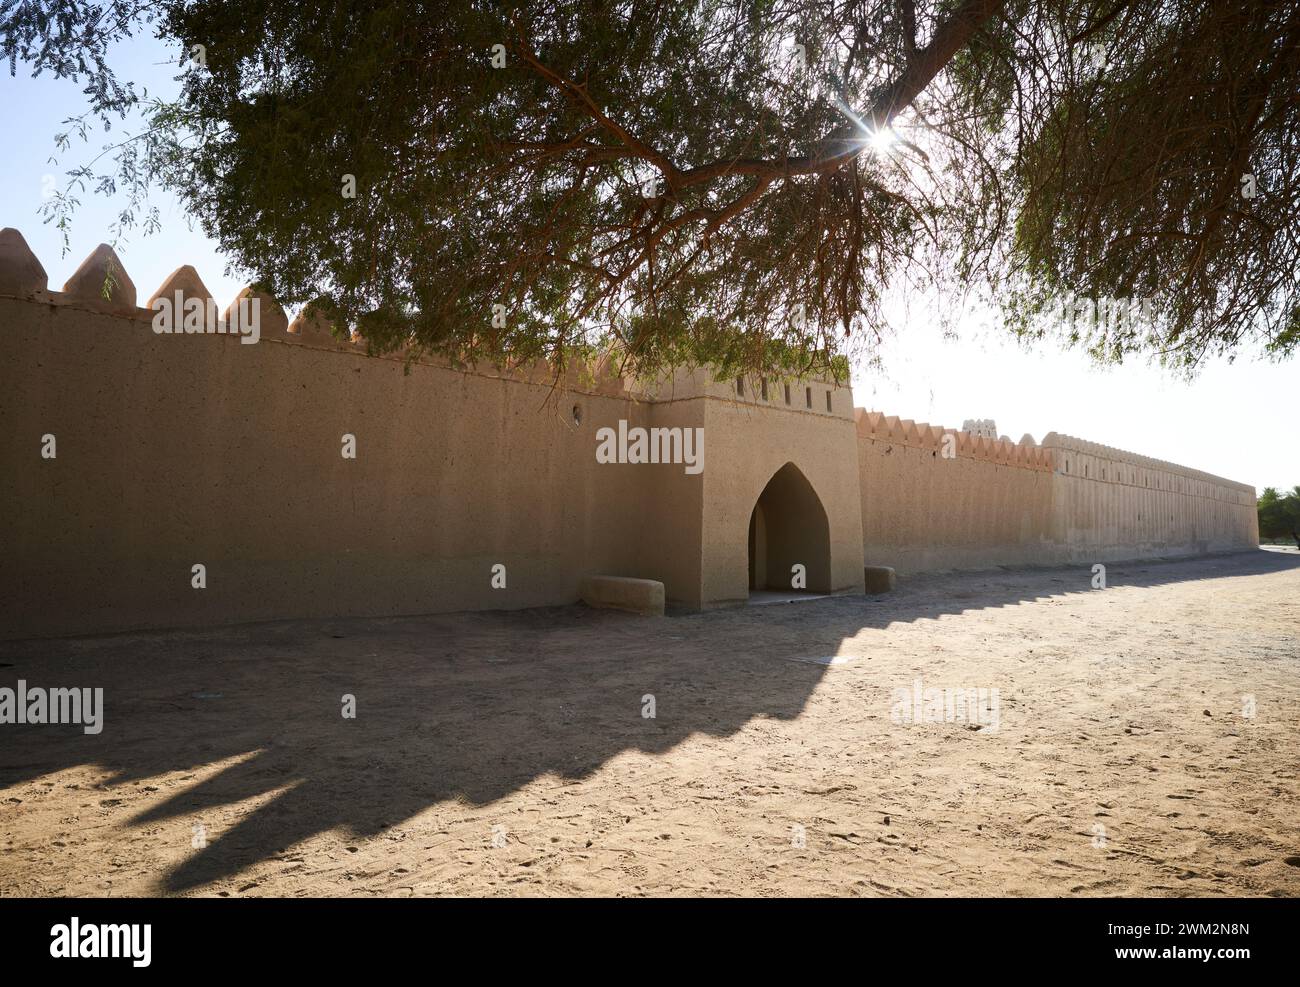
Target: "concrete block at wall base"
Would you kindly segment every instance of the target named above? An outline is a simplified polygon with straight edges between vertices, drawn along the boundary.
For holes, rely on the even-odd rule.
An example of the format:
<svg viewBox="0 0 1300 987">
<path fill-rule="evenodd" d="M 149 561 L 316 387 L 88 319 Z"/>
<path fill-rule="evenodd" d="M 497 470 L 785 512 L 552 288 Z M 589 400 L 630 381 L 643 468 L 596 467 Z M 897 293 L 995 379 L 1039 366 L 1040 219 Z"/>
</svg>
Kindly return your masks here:
<svg viewBox="0 0 1300 987">
<path fill-rule="evenodd" d="M 865 590 L 866 594 L 881 593 L 892 591 L 896 585 L 896 576 L 894 568 L 881 566 L 864 566 Z"/>
<path fill-rule="evenodd" d="M 665 591 L 663 582 L 646 579 L 600 575 L 586 576 L 582 581 L 581 594 L 582 601 L 591 607 L 616 609 L 649 616 L 663 616 L 665 609 Z"/>
</svg>

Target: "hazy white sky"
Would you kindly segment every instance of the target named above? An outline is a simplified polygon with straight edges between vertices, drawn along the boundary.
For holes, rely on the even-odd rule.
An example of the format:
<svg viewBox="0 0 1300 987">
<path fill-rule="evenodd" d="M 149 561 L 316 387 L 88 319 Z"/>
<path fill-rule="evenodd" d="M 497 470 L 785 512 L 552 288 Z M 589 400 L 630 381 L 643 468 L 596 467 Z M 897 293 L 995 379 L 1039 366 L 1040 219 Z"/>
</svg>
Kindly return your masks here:
<svg viewBox="0 0 1300 987">
<path fill-rule="evenodd" d="M 1017 440 L 1027 431 L 1039 439 L 1052 430 L 1196 468 L 1257 486 L 1291 487 L 1300 483 L 1300 453 L 1296 436 L 1300 407 L 1297 361 L 1272 365 L 1243 352 L 1233 364 L 1211 362 L 1191 384 L 1138 363 L 1101 371 L 1083 353 L 1041 344 L 1029 351 L 998 331 L 959 325 L 957 341 L 945 340 L 925 310 L 942 300 L 914 300 L 882 348 L 883 369 L 855 368 L 853 383 L 856 405 L 932 424 L 957 427 L 967 418 L 994 418 L 1000 432 Z M 21 230 L 57 290 L 105 235 L 120 204 L 87 191 L 74 221 L 69 254 L 61 257 L 61 236 L 38 215 L 45 175 L 62 180 L 62 165 L 85 161 L 87 147 L 75 144 L 59 167 L 49 162 L 62 120 L 84 112 L 84 99 L 74 83 L 26 76 L 20 64 L 17 77 L 0 76 L 0 188 L 5 189 L 0 224 Z M 164 231 L 149 238 L 135 231 L 121 251 L 124 266 L 137 288 L 141 305 L 180 264 L 193 264 L 222 307 L 244 286 L 225 273 L 225 260 L 173 200 L 158 197 Z M 122 73 L 160 94 L 171 94 L 175 67 L 160 64 L 165 51 L 147 39 L 126 45 Z M 94 150 L 123 132 L 91 135 Z"/>
<path fill-rule="evenodd" d="M 1300 408 L 1300 363 L 1266 363 L 1240 355 L 1230 366 L 1226 361 L 1210 362 L 1190 384 L 1140 361 L 1101 370 L 1084 353 L 1041 342 L 1029 350 L 1001 332 L 971 327 L 959 331 L 957 341 L 946 340 L 914 304 L 907 324 L 883 344 L 883 370 L 854 372 L 855 404 L 931 424 L 958 427 L 968 418 L 994 418 L 1000 432 L 1017 441 L 1026 431 L 1039 440 L 1051 430 L 1191 467 L 1257 486 L 1292 487 L 1300 482 L 1300 450 L 1294 425 Z"/>
</svg>

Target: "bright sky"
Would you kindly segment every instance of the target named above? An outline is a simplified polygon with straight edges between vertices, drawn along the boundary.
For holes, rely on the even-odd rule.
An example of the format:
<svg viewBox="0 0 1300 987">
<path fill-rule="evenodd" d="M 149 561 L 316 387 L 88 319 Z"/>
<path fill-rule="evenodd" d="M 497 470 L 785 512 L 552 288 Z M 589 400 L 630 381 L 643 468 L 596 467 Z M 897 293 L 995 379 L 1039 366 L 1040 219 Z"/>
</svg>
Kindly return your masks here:
<svg viewBox="0 0 1300 987">
<path fill-rule="evenodd" d="M 932 424 L 958 428 L 969 418 L 994 418 L 1000 433 L 1018 441 L 1027 431 L 1040 441 L 1047 432 L 1054 431 L 1198 469 L 1263 488 L 1269 486 L 1288 489 L 1300 483 L 1300 447 L 1293 424 L 1300 409 L 1297 361 L 1275 364 L 1239 356 L 1231 365 L 1224 361 L 1209 363 L 1191 384 L 1139 362 L 1099 370 L 1084 353 L 1044 343 L 1027 350 L 1008 335 L 974 328 L 959 329 L 957 342 L 948 340 L 912 306 L 911 320 L 882 347 L 883 370 L 855 370 L 853 382 L 856 405 Z"/>
<path fill-rule="evenodd" d="M 959 325 L 957 341 L 945 340 L 926 313 L 942 300 L 914 300 L 883 348 L 883 370 L 855 367 L 853 382 L 856 405 L 932 424 L 958 428 L 967 418 L 993 418 L 1001 433 L 1017 441 L 1026 431 L 1039 440 L 1051 430 L 1189 466 L 1254 485 L 1287 488 L 1300 484 L 1300 457 L 1297 453 L 1297 363 L 1271 364 L 1244 352 L 1233 364 L 1211 362 L 1190 385 L 1156 368 L 1135 363 L 1108 370 L 1095 369 L 1085 354 L 1041 343 L 1031 352 L 996 331 Z M 62 165 L 82 162 L 123 130 L 93 134 L 91 146 L 74 144 L 58 168 L 50 163 L 63 119 L 84 113 L 84 98 L 75 83 L 26 76 L 20 64 L 17 77 L 0 76 L 0 187 L 6 191 L 0 211 L 0 225 L 18 228 L 48 272 L 52 289 L 58 289 L 97 244 L 104 241 L 122 203 L 87 191 L 73 220 L 70 252 L 63 257 L 59 231 L 43 224 L 38 212 L 47 175 L 62 183 Z M 193 264 L 223 309 L 244 285 L 226 273 L 226 261 L 173 199 L 156 195 L 164 228 L 151 238 L 135 230 L 119 252 L 143 303 L 176 267 Z M 172 95 L 176 71 L 157 42 L 143 38 L 120 48 L 119 73 L 159 95 Z"/>
</svg>

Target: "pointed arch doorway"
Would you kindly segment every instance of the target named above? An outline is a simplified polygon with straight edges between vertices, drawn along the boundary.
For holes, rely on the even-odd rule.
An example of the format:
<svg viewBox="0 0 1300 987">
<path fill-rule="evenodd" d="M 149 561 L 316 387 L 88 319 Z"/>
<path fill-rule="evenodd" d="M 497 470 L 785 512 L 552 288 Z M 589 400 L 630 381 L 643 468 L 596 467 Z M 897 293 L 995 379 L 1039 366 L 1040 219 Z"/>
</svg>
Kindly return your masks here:
<svg viewBox="0 0 1300 987">
<path fill-rule="evenodd" d="M 751 594 L 776 592 L 796 595 L 801 592 L 820 594 L 831 592 L 830 540 L 828 519 L 819 497 L 803 473 L 789 461 L 772 476 L 760 495 L 751 513 L 748 540 L 749 589 Z M 801 587 L 794 586 L 796 564 L 803 567 L 805 584 Z"/>
</svg>

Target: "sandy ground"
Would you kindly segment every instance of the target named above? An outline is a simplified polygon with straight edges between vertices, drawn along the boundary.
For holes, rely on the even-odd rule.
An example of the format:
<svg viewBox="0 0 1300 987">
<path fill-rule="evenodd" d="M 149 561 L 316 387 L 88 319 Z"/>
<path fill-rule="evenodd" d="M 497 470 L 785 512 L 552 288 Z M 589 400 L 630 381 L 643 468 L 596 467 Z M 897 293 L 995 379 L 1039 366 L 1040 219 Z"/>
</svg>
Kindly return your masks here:
<svg viewBox="0 0 1300 987">
<path fill-rule="evenodd" d="M 97 737 L 68 726 L 0 725 L 0 894 L 9 895 L 988 895 L 1300 895 L 1300 556 L 1290 549 L 1191 561 L 1110 566 L 1108 589 L 1091 590 L 1088 567 L 916 578 L 888 597 L 829 599 L 652 620 L 582 609 L 277 624 L 0 645 L 0 686 L 103 686 L 106 727 Z M 999 690 L 998 724 L 894 722 L 894 692 L 920 678 L 925 688 L 985 687 Z M 341 717 L 342 695 L 356 696 L 357 718 Z M 834 666 L 790 660 L 839 655 Z"/>
</svg>

